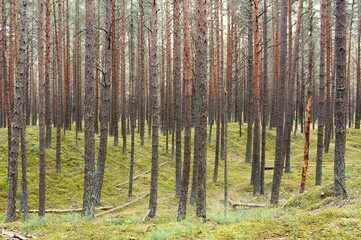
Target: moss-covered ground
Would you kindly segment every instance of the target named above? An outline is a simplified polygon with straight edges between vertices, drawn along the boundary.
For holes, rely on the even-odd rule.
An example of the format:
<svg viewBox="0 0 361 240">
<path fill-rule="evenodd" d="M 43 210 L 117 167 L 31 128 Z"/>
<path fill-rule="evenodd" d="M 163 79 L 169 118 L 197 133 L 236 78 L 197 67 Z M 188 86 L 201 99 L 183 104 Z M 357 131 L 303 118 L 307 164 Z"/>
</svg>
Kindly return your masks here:
<svg viewBox="0 0 361 240">
<path fill-rule="evenodd" d="M 31 219 L 25 222 L 19 213 L 17 223 L 4 224 L 6 211 L 7 191 L 7 133 L 5 129 L 0 129 L 0 229 L 19 232 L 23 234 L 31 234 L 41 239 L 296 239 L 361 239 L 361 130 L 347 129 L 346 168 L 346 186 L 350 199 L 336 199 L 332 198 L 333 175 L 334 139 L 332 140 L 329 153 L 324 154 L 323 183 L 321 187 L 314 187 L 317 130 L 311 130 L 310 149 L 310 159 L 305 194 L 299 194 L 303 155 L 304 134 L 299 133 L 292 140 L 291 157 L 292 173 L 284 174 L 282 180 L 279 205 L 262 208 L 230 208 L 227 217 L 223 213 L 223 161 L 220 162 L 218 181 L 215 185 L 212 180 L 214 161 L 215 133 L 208 147 L 207 172 L 207 219 L 205 223 L 195 216 L 195 207 L 187 205 L 187 219 L 179 224 L 176 220 L 178 200 L 175 196 L 175 163 L 171 161 L 171 147 L 169 143 L 170 152 L 166 153 L 165 136 L 160 136 L 160 164 L 166 161 L 171 162 L 159 169 L 159 185 L 157 217 L 140 223 L 148 208 L 148 198 L 115 212 L 96 218 L 94 222 L 82 220 L 80 214 L 47 214 L 45 218 L 38 218 L 36 214 L 31 214 Z M 55 174 L 56 132 L 53 128 L 52 148 L 46 150 L 46 209 L 59 209 L 82 208 L 83 184 L 84 135 L 80 133 L 77 147 L 74 131 L 67 131 L 66 136 L 62 136 L 61 174 Z M 273 170 L 267 170 L 265 176 L 266 195 L 261 197 L 253 197 L 250 181 L 251 166 L 245 163 L 246 133 L 246 123 L 242 127 L 242 137 L 239 137 L 239 125 L 231 123 L 229 127 L 228 149 L 229 167 L 229 195 L 234 201 L 241 202 L 269 204 Z M 101 205 L 115 207 L 130 201 L 149 192 L 150 182 L 150 174 L 144 175 L 134 181 L 134 196 L 129 199 L 127 182 L 129 175 L 130 144 L 128 136 L 128 147 L 126 155 L 122 154 L 122 146 L 114 147 L 110 136 Z M 38 209 L 38 148 L 39 140 L 37 127 L 27 127 L 28 183 L 30 209 Z M 147 137 L 144 147 L 140 145 L 139 135 L 137 135 L 135 146 L 135 175 L 149 170 L 151 162 L 151 141 Z M 267 147 L 266 166 L 273 166 L 276 132 L 267 130 Z M 97 136 L 96 149 L 99 142 Z"/>
</svg>

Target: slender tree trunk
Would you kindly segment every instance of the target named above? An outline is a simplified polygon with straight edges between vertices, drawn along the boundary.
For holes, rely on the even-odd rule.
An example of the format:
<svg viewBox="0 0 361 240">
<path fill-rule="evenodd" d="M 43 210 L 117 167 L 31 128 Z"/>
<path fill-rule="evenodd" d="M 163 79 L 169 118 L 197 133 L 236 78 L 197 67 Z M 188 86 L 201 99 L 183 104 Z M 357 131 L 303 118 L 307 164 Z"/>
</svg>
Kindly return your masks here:
<svg viewBox="0 0 361 240">
<path fill-rule="evenodd" d="M 188 191 L 190 171 L 191 153 L 191 106 L 191 98 L 192 76 L 192 65 L 190 40 L 189 19 L 189 5 L 188 0 L 183 0 L 183 38 L 184 42 L 183 46 L 184 50 L 183 53 L 183 75 L 185 87 L 185 95 L 184 95 L 186 119 L 185 124 L 184 147 L 183 175 L 180 196 L 177 221 L 181 221 L 185 219 L 186 213 Z"/>
<path fill-rule="evenodd" d="M 182 152 L 181 150 L 182 144 L 181 140 L 182 136 L 182 114 L 181 77 L 181 41 L 180 18 L 180 0 L 174 0 L 174 21 L 173 40 L 174 38 L 173 45 L 173 55 L 174 59 L 173 64 L 173 70 L 174 68 L 173 74 L 175 102 L 174 110 L 176 114 L 174 114 L 175 118 L 176 136 L 176 197 L 179 197 L 180 193 L 181 183 L 181 174 L 182 170 L 181 163 Z"/>
<path fill-rule="evenodd" d="M 106 33 L 104 41 L 105 55 L 105 72 L 103 78 L 103 82 L 101 92 L 101 100 L 100 123 L 100 139 L 98 156 L 96 173 L 95 178 L 94 196 L 96 205 L 99 205 L 101 196 L 101 193 L 104 175 L 105 165 L 107 152 L 108 134 L 108 128 L 110 113 L 110 99 L 111 95 L 110 90 L 111 85 L 112 63 L 112 0 L 107 0 L 106 5 L 106 10 L 105 25 Z"/>
<path fill-rule="evenodd" d="M 45 96 L 44 75 L 43 66 L 44 60 L 43 58 L 44 54 L 43 47 L 44 49 L 43 42 L 43 7 L 44 3 L 43 0 L 40 0 L 38 4 L 38 60 L 39 90 L 39 216 L 45 216 L 45 170 L 46 166 L 45 157 Z"/>
<path fill-rule="evenodd" d="M 259 52 L 259 25 L 258 20 L 259 4 L 258 0 L 254 0 L 254 87 L 253 91 L 254 97 L 254 128 L 253 151 L 252 167 L 253 179 L 253 187 L 254 185 L 253 194 L 254 196 L 258 196 L 260 193 L 260 132 L 260 124 L 259 126 L 260 119 L 259 115 L 260 111 L 260 75 L 259 71 L 260 67 Z"/>
<path fill-rule="evenodd" d="M 144 31 L 143 27 L 144 23 L 144 17 L 143 0 L 139 0 L 139 56 L 140 60 L 139 65 L 139 78 L 140 80 L 139 85 L 140 83 L 139 90 L 140 90 L 139 95 L 140 96 L 139 101 L 140 101 L 139 106 L 139 110 L 140 112 L 139 117 L 140 127 L 139 125 L 140 130 L 140 134 L 141 144 L 143 147 L 144 143 L 144 136 L 145 114 L 145 101 L 144 97 L 145 93 L 144 85 L 145 85 L 144 81 L 145 77 L 144 62 Z"/>
<path fill-rule="evenodd" d="M 125 23 L 126 17 L 125 9 L 126 7 L 126 2 L 127 1 L 123 0 L 122 19 L 122 59 L 121 84 L 121 97 L 122 95 L 121 104 L 122 128 L 123 148 L 123 154 L 126 154 L 126 146 L 127 138 L 126 140 L 127 135 L 126 130 L 126 88 L 125 84 L 126 72 L 126 66 L 125 43 L 126 37 L 125 39 L 126 31 Z"/>
<path fill-rule="evenodd" d="M 61 132 L 63 108 L 62 99 L 62 40 L 61 42 L 62 34 L 62 15 L 61 11 L 62 9 L 61 5 L 63 0 L 59 0 L 58 3 L 58 29 L 56 38 L 57 40 L 57 60 L 58 64 L 57 68 L 58 72 L 58 77 L 57 88 L 58 86 L 57 95 L 57 105 L 58 103 L 57 110 L 57 139 L 56 160 L 56 171 L 57 173 L 61 173 Z"/>
<path fill-rule="evenodd" d="M 346 125 L 348 121 L 348 125 L 350 129 L 351 125 L 351 121 L 350 120 L 353 119 L 349 117 L 351 114 L 350 107 L 351 109 L 351 101 L 350 101 L 352 93 L 351 94 L 351 89 L 350 85 L 351 81 L 351 55 L 352 31 L 353 20 L 354 10 L 354 4 L 355 0 L 352 0 L 351 15 L 349 31 L 348 51 L 348 55 L 347 53 L 348 58 L 347 63 L 347 67 L 346 86 L 345 98 L 346 114 Z"/>
<path fill-rule="evenodd" d="M 215 183 L 217 182 L 218 172 L 219 159 L 220 143 L 220 137 L 221 115 L 221 88 L 220 67 L 220 53 L 221 55 L 220 48 L 220 1 L 216 0 L 216 33 L 217 55 L 217 67 L 216 71 L 217 85 L 217 114 L 216 139 L 215 160 L 214 168 L 213 181 Z"/>
<path fill-rule="evenodd" d="M 330 72 L 331 68 L 331 8 L 331 4 L 330 0 L 327 0 L 326 17 L 326 64 L 327 62 L 326 69 L 326 105 L 325 107 L 326 109 L 324 121 L 325 125 L 325 130 L 324 149 L 325 153 L 328 153 L 329 149 L 329 145 L 331 136 L 331 122 L 332 122 L 331 118 L 333 118 L 331 114 L 330 113 L 332 104 L 330 100 L 330 96 L 331 76 Z"/>
<path fill-rule="evenodd" d="M 284 139 L 284 151 L 283 156 L 286 156 L 285 173 L 291 173 L 290 164 L 290 150 L 291 136 L 293 120 L 294 112 L 294 86 L 296 75 L 297 65 L 298 61 L 299 43 L 301 29 L 301 25 L 303 10 L 303 0 L 299 0 L 299 6 L 297 20 L 296 34 L 293 51 L 292 56 L 292 64 L 290 77 L 288 85 L 288 99 L 286 108 L 287 112 L 285 120 Z"/>
<path fill-rule="evenodd" d="M 315 185 L 322 185 L 322 172 L 323 150 L 323 131 L 324 127 L 323 123 L 324 113 L 323 115 L 325 102 L 324 96 L 325 90 L 324 86 L 325 72 L 325 62 L 326 40 L 326 8 L 327 0 L 323 0 L 321 7 L 321 28 L 320 51 L 320 68 L 319 85 L 319 89 L 318 124 L 318 128 L 317 151 L 316 172 L 316 176 Z"/>
<path fill-rule="evenodd" d="M 264 180 L 265 168 L 266 146 L 266 132 L 268 117 L 268 99 L 269 101 L 268 95 L 269 97 L 268 90 L 268 53 L 267 48 L 268 50 L 268 45 L 267 18 L 267 0 L 264 0 L 263 3 L 264 3 L 263 22 L 263 49 L 264 47 L 263 54 L 264 54 L 263 59 L 264 63 L 263 64 L 263 94 L 264 92 L 262 106 L 263 104 L 262 115 L 262 137 L 261 156 L 261 160 L 260 183 L 260 194 L 263 195 L 265 194 L 264 189 Z"/>
<path fill-rule="evenodd" d="M 305 187 L 307 176 L 307 172 L 309 157 L 309 147 L 310 127 L 310 116 L 311 118 L 310 108 L 312 97 L 313 96 L 309 96 L 308 102 L 307 105 L 306 119 L 305 128 L 305 134 L 304 153 L 304 159 L 302 171 L 302 177 L 300 189 L 300 193 L 302 193 L 305 191 Z"/>
<path fill-rule="evenodd" d="M 135 99 L 135 60 L 134 47 L 133 18 L 133 0 L 131 0 L 131 11 L 132 13 L 130 17 L 130 27 L 129 50 L 130 54 L 129 63 L 129 78 L 131 89 L 129 93 L 130 98 L 131 109 L 130 107 L 131 113 L 130 112 L 131 125 L 131 150 L 130 167 L 129 182 L 129 186 L 128 197 L 132 197 L 133 185 L 134 162 L 135 140 L 135 128 L 136 122 Z"/>
<path fill-rule="evenodd" d="M 206 220 L 206 170 L 207 148 L 207 0 L 197 0 L 196 5 L 196 18 L 197 23 L 196 32 L 197 38 L 195 44 L 195 49 L 197 49 L 195 61 L 195 73 L 198 84 L 196 94 L 198 95 L 199 107 L 199 111 L 195 118 L 199 118 L 199 132 L 198 173 L 198 177 L 197 181 L 198 189 L 197 216 Z"/>
<path fill-rule="evenodd" d="M 151 55 L 150 53 L 151 61 L 151 75 L 150 90 L 152 114 L 152 160 L 151 183 L 150 197 L 149 208 L 150 212 L 149 215 L 151 218 L 155 218 L 157 207 L 158 179 L 158 141 L 159 143 L 158 134 L 158 122 L 159 106 L 158 101 L 159 87 L 157 71 L 158 67 L 157 48 L 157 36 L 158 32 L 157 19 L 157 0 L 152 0 L 151 19 L 151 23 L 150 27 L 151 29 L 151 49 L 150 47 Z"/>
<path fill-rule="evenodd" d="M 284 117 L 285 93 L 286 72 L 287 44 L 287 13 L 288 7 L 287 0 L 281 0 L 281 21 L 280 46 L 281 52 L 279 60 L 280 66 L 279 90 L 279 94 L 277 106 L 277 122 L 276 145 L 275 158 L 273 180 L 272 186 L 271 201 L 272 204 L 277 204 L 279 199 L 280 186 L 281 182 L 282 175 L 284 163 L 284 159 L 282 158 L 283 148 L 282 139 L 283 141 Z"/>
<path fill-rule="evenodd" d="M 51 147 L 51 131 L 52 119 L 50 93 L 50 31 L 50 8 L 51 10 L 50 0 L 46 0 L 46 14 L 45 41 L 46 48 L 45 51 L 45 103 L 46 101 L 45 110 L 46 132 L 46 148 L 50 149 Z"/>
<path fill-rule="evenodd" d="M 345 75 L 346 39 L 345 33 L 346 27 L 346 0 L 337 0 L 335 9 L 336 9 L 335 41 L 336 57 L 336 90 L 335 113 L 336 132 L 335 148 L 334 171 L 334 183 L 333 196 L 339 196 L 347 193 L 343 190 L 346 188 L 345 181 L 345 156 L 346 130 L 345 98 Z"/>
<path fill-rule="evenodd" d="M 356 92 L 356 96 L 355 123 L 355 127 L 356 129 L 360 129 L 361 111 L 361 60 L 361 11 L 361 5 L 360 0 L 358 0 L 358 23 L 357 52 L 357 71 Z"/>
<path fill-rule="evenodd" d="M 254 87 L 253 83 L 254 79 L 254 74 L 253 53 L 254 55 L 253 46 L 254 46 L 253 39 L 254 26 L 253 23 L 253 16 L 254 14 L 252 10 L 253 6 L 253 0 L 249 0 L 248 5 L 249 18 L 248 21 L 248 82 L 247 86 L 248 88 L 247 93 L 248 91 L 247 104 L 248 111 L 247 114 L 247 139 L 246 156 L 246 160 L 245 158 L 246 163 L 250 163 L 252 159 L 252 137 L 253 115 L 254 113 L 253 108 L 253 100 L 254 100 L 253 96 L 254 92 L 252 91 Z M 251 183 L 252 183 L 253 177 L 252 175 L 251 179 Z"/>
</svg>

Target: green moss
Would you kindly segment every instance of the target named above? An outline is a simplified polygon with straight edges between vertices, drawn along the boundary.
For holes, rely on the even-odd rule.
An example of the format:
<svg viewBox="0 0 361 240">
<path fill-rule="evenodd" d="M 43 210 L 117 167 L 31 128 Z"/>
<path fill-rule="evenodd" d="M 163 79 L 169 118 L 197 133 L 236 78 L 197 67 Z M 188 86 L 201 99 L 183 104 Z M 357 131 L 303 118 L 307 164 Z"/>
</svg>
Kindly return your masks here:
<svg viewBox="0 0 361 240">
<path fill-rule="evenodd" d="M 284 174 L 282 180 L 279 205 L 262 208 L 238 208 L 234 210 L 230 207 L 226 217 L 223 213 L 223 173 L 224 161 L 220 161 L 218 183 L 212 183 L 215 148 L 215 133 L 208 145 L 207 179 L 207 223 L 203 222 L 195 216 L 196 207 L 187 205 L 187 219 L 180 223 L 176 222 L 178 199 L 174 197 L 175 185 L 175 162 L 171 162 L 159 169 L 158 217 L 139 223 L 147 211 L 148 197 L 124 209 L 98 218 L 93 223 L 82 220 L 80 214 L 48 214 L 41 220 L 33 213 L 29 221 L 23 223 L 20 214 L 16 223 L 4 224 L 8 186 L 6 181 L 7 167 L 7 137 L 0 138 L 0 203 L 0 227 L 32 234 L 44 239 L 191 239 L 277 239 L 281 238 L 324 239 L 351 239 L 360 238 L 361 227 L 360 200 L 356 197 L 361 194 L 360 183 L 361 166 L 354 165 L 361 156 L 360 145 L 361 135 L 359 130 L 347 129 L 346 170 L 346 187 L 351 197 L 350 201 L 341 208 L 345 199 L 332 199 L 334 139 L 331 143 L 329 153 L 324 154 L 323 187 L 314 187 L 317 134 L 317 130 L 311 130 L 310 147 L 310 155 L 305 194 L 299 194 L 303 155 L 304 135 L 299 133 L 291 141 L 291 173 Z M 55 174 L 56 146 L 56 129 L 53 129 L 51 149 L 46 149 L 46 209 L 57 209 L 82 208 L 84 169 L 84 134 L 79 132 L 77 147 L 74 131 L 66 131 L 66 137 L 62 136 L 61 154 L 62 174 Z M 266 195 L 261 197 L 253 197 L 253 188 L 250 184 L 251 165 L 245 163 L 247 124 L 242 124 L 242 138 L 239 137 L 239 125 L 232 122 L 229 126 L 228 151 L 228 164 L 229 196 L 235 201 L 268 204 L 272 183 L 273 170 L 265 171 L 265 181 Z M 113 137 L 109 137 L 106 165 L 101 203 L 102 206 L 119 206 L 149 192 L 150 182 L 150 174 L 143 175 L 134 181 L 133 198 L 128 198 L 128 188 L 130 148 L 122 155 L 122 146 L 113 147 Z M 27 127 L 28 184 L 30 209 L 38 209 L 38 127 Z M 135 138 L 135 163 L 134 176 L 150 169 L 151 161 L 151 142 L 146 135 L 145 145 L 141 146 L 138 134 Z M 266 137 L 266 166 L 274 166 L 276 130 L 268 131 Z M 171 160 L 171 140 L 169 144 L 169 153 L 165 151 L 165 137 L 161 133 L 159 145 L 160 163 Z M 0 129 L 1 136 L 6 136 L 6 129 Z M 98 151 L 99 135 L 96 139 L 96 152 Z M 214 124 L 213 133 L 217 130 Z"/>
</svg>

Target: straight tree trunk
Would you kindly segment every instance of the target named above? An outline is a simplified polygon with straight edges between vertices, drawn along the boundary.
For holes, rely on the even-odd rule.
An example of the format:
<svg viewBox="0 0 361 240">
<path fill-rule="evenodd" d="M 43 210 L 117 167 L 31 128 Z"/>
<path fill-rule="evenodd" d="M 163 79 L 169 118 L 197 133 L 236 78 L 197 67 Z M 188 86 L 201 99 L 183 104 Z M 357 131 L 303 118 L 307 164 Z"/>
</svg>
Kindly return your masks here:
<svg viewBox="0 0 361 240">
<path fill-rule="evenodd" d="M 219 159 L 220 143 L 220 137 L 221 115 L 221 86 L 220 65 L 221 60 L 220 53 L 221 55 L 220 48 L 220 1 L 216 0 L 216 33 L 217 55 L 217 67 L 216 71 L 217 85 L 217 118 L 216 125 L 217 123 L 216 130 L 216 140 L 215 159 L 213 181 L 215 183 L 217 182 L 218 172 Z"/>
<path fill-rule="evenodd" d="M 134 43 L 134 39 L 133 26 L 134 28 L 133 19 L 133 14 L 131 14 L 130 19 L 130 27 L 129 50 L 130 54 L 129 63 L 129 78 L 131 89 L 129 93 L 130 99 L 130 104 L 131 133 L 131 152 L 130 165 L 129 184 L 128 197 L 132 197 L 133 187 L 133 179 L 134 167 L 135 135 L 136 118 L 135 103 L 135 97 L 136 99 L 135 90 L 135 64 Z M 133 0 L 131 0 L 131 12 L 133 12 Z"/>
<path fill-rule="evenodd" d="M 325 71 L 325 62 L 326 40 L 326 8 L 327 0 L 323 0 L 321 7 L 321 28 L 320 51 L 320 64 L 319 89 L 318 124 L 318 130 L 317 149 L 316 172 L 316 176 L 315 185 L 322 185 L 322 172 L 323 150 L 323 134 L 324 126 L 323 124 L 325 99 L 324 98 L 325 91 L 324 87 Z"/>
<path fill-rule="evenodd" d="M 106 33 L 104 41 L 105 55 L 105 70 L 101 92 L 101 100 L 100 123 L 100 139 L 98 156 L 96 173 L 95 178 L 94 196 L 96 205 L 99 205 L 101 196 L 101 193 L 104 175 L 105 165 L 107 152 L 108 134 L 108 129 L 110 110 L 110 94 L 112 67 L 112 15 L 112 0 L 107 0 L 106 4 L 106 8 L 105 25 Z"/>
<path fill-rule="evenodd" d="M 151 75 L 150 90 L 152 114 L 152 161 L 151 182 L 150 197 L 149 208 L 150 212 L 149 215 L 151 218 L 155 218 L 157 207 L 158 180 L 158 145 L 159 141 L 158 136 L 158 132 L 159 124 L 158 126 L 159 105 L 158 103 L 159 87 L 157 71 L 158 67 L 157 48 L 157 34 L 158 30 L 157 21 L 157 0 L 152 0 L 151 18 L 151 22 L 150 26 L 151 30 L 151 49 L 150 47 L 151 55 L 150 53 L 151 61 Z"/>
<path fill-rule="evenodd" d="M 333 195 L 336 196 L 344 195 L 347 193 L 343 190 L 346 188 L 345 181 L 345 159 L 346 127 L 345 100 L 345 74 L 346 40 L 345 32 L 346 28 L 346 0 L 337 0 L 335 9 L 336 9 L 335 41 L 336 57 L 336 88 L 335 111 L 335 120 L 336 126 L 335 131 L 336 135 L 335 146 L 334 173 L 334 184 Z"/>
<path fill-rule="evenodd" d="M 288 95 L 287 108 L 286 106 L 287 111 L 285 120 L 284 139 L 284 152 L 283 154 L 286 158 L 285 170 L 286 174 L 291 172 L 290 165 L 290 148 L 292 128 L 294 112 L 294 86 L 296 75 L 297 65 L 298 61 L 299 43 L 301 29 L 301 25 L 303 10 L 303 0 L 299 0 L 299 6 L 297 19 L 296 34 L 293 51 L 292 56 L 292 64 L 290 77 L 288 85 L 288 92 L 287 97 Z"/>
<path fill-rule="evenodd" d="M 12 137 L 11 144 L 12 148 L 10 153 L 9 180 L 9 186 L 7 207 L 6 222 L 12 222 L 16 220 L 16 204 L 18 173 L 19 142 L 19 134 L 21 133 L 23 139 L 24 134 L 23 129 L 23 101 L 24 97 L 23 86 L 23 80 L 25 79 L 26 65 L 25 67 L 26 53 L 26 35 L 25 37 L 26 29 L 26 2 L 20 0 L 20 11 L 19 20 L 22 25 L 18 28 L 20 36 L 19 53 L 18 65 L 17 70 L 17 77 L 15 85 L 14 98 L 14 107 L 12 117 Z M 24 210 L 25 214 L 25 220 L 28 216 L 28 206 L 25 206 Z M 26 165 L 26 160 L 22 159 L 22 168 L 26 173 L 26 167 L 24 169 L 24 163 Z M 24 141 L 22 141 L 22 147 L 24 150 L 25 146 Z M 24 187 L 23 182 L 24 179 L 22 179 L 22 187 Z M 26 197 L 28 196 L 23 194 L 22 197 Z M 27 199 L 26 202 L 27 205 Z"/>
<path fill-rule="evenodd" d="M 42 217 L 45 215 L 45 171 L 46 166 L 45 151 L 45 96 L 44 75 L 43 66 L 44 60 L 43 58 L 44 54 L 43 35 L 43 8 L 44 4 L 43 0 L 40 0 L 38 4 L 38 65 L 39 87 L 39 216 Z"/>
<path fill-rule="evenodd" d="M 85 60 L 85 98 L 84 105 L 86 114 L 84 119 L 85 123 L 85 133 L 84 137 L 85 141 L 84 174 L 84 184 L 83 207 L 82 216 L 92 221 L 94 218 L 94 195 L 95 173 L 95 141 L 94 137 L 95 131 L 94 127 L 95 87 L 94 74 L 95 66 L 94 46 L 95 48 L 94 25 L 94 0 L 86 0 L 86 37 Z"/>
<path fill-rule="evenodd" d="M 282 158 L 283 148 L 282 139 L 283 141 L 284 117 L 285 93 L 286 72 L 287 52 L 287 15 L 288 5 L 287 0 L 281 0 L 281 21 L 280 46 L 281 52 L 279 60 L 280 67 L 279 88 L 279 94 L 277 106 L 277 124 L 276 143 L 275 158 L 273 180 L 272 186 L 271 201 L 270 199 L 271 204 L 277 204 L 279 200 L 280 187 L 283 169 L 284 163 L 284 159 Z"/>
<path fill-rule="evenodd" d="M 351 117 L 349 117 L 351 114 L 351 94 L 352 96 L 350 84 L 351 82 L 351 55 L 352 31 L 353 20 L 354 10 L 354 0 L 352 0 L 352 4 L 351 11 L 349 32 L 348 51 L 347 67 L 346 86 L 345 98 L 346 114 L 346 125 L 348 121 L 349 123 L 348 122 L 349 129 L 351 126 Z"/>
<path fill-rule="evenodd" d="M 112 38 L 112 91 L 111 114 L 111 133 L 114 137 L 114 146 L 117 147 L 118 145 L 118 105 L 119 101 L 118 96 L 119 85 L 118 76 L 118 54 L 117 47 L 118 49 L 117 40 L 117 26 L 116 22 L 117 22 L 116 12 L 117 7 L 116 4 L 116 0 L 113 0 L 112 3 Z"/>
<path fill-rule="evenodd" d="M 126 6 L 126 2 L 127 1 L 123 0 L 122 19 L 122 58 L 121 83 L 121 111 L 122 121 L 121 119 L 122 124 L 122 128 L 123 148 L 123 154 L 126 154 L 127 139 L 126 126 L 126 85 L 125 81 L 126 75 L 126 66 L 125 43 L 126 37 L 125 39 L 126 31 L 126 25 L 125 27 L 126 15 L 125 10 Z"/>
<path fill-rule="evenodd" d="M 191 151 L 191 112 L 191 98 L 192 76 L 192 65 L 190 40 L 189 19 L 189 4 L 188 0 L 183 0 L 183 38 L 184 42 L 183 47 L 183 75 L 185 87 L 185 96 L 184 94 L 186 120 L 185 123 L 184 146 L 183 176 L 182 181 L 180 196 L 178 211 L 178 215 L 177 220 L 181 221 L 185 219 L 186 213 L 188 191 L 190 171 Z"/>
<path fill-rule="evenodd" d="M 360 129 L 361 111 L 361 60 L 361 11 L 361 5 L 360 0 L 358 0 L 358 23 L 357 52 L 357 71 L 356 92 L 356 96 L 355 123 L 355 127 L 356 129 Z"/>
<path fill-rule="evenodd" d="M 253 107 L 254 95 L 253 97 L 254 92 L 252 91 L 254 88 L 253 82 L 254 80 L 254 72 L 253 53 L 254 55 L 253 46 L 254 46 L 253 39 L 254 26 L 253 23 L 253 14 L 254 14 L 252 10 L 253 6 L 253 0 L 249 0 L 248 5 L 248 11 L 249 15 L 248 24 L 248 82 L 247 86 L 248 88 L 247 93 L 248 91 L 247 104 L 248 111 L 247 114 L 247 138 L 246 153 L 246 157 L 245 162 L 249 164 L 252 160 L 252 138 L 253 114 L 254 114 Z M 253 177 L 251 177 L 251 182 L 252 184 Z"/>
<path fill-rule="evenodd" d="M 264 0 L 263 25 L 263 49 L 264 47 L 263 54 L 264 54 L 263 59 L 264 63 L 263 64 L 263 94 L 264 92 L 262 106 L 263 104 L 262 115 L 262 133 L 261 160 L 260 183 L 260 194 L 264 196 L 264 177 L 265 167 L 266 145 L 266 132 L 268 117 L 268 99 L 269 101 L 268 95 L 269 97 L 268 90 L 268 53 L 267 48 L 268 50 L 268 45 L 267 18 L 267 0 Z"/>
<path fill-rule="evenodd" d="M 324 149 L 325 153 L 328 153 L 329 149 L 329 145 L 331 136 L 331 128 L 332 116 L 330 113 L 332 104 L 330 100 L 331 74 L 330 72 L 331 68 L 331 8 L 331 4 L 330 0 L 327 0 L 326 17 L 326 64 L 327 62 L 326 69 L 326 109 L 324 121 L 325 126 L 325 130 Z"/>
<path fill-rule="evenodd" d="M 62 40 L 61 42 L 62 34 L 62 0 L 58 0 L 58 29 L 56 38 L 57 40 L 57 60 L 58 64 L 57 68 L 58 72 L 57 93 L 57 105 L 58 103 L 57 110 L 57 138 L 56 159 L 56 171 L 57 173 L 61 173 L 61 132 L 63 108 L 62 99 Z"/>
<path fill-rule="evenodd" d="M 45 103 L 46 101 L 45 110 L 46 132 L 46 148 L 50 149 L 51 147 L 51 131 L 52 119 L 50 93 L 50 31 L 50 8 L 51 10 L 50 0 L 46 0 L 46 14 L 45 41 L 45 46 L 46 44 L 45 51 Z"/>
<path fill-rule="evenodd" d="M 196 20 L 197 24 L 196 31 L 196 39 L 195 46 L 196 52 L 195 57 L 195 75 L 198 82 L 197 92 L 199 104 L 199 110 L 196 116 L 199 120 L 199 137 L 198 168 L 198 177 L 197 181 L 198 189 L 197 216 L 206 220 L 206 171 L 207 149 L 207 29 L 207 0 L 197 0 L 196 5 Z"/>
<path fill-rule="evenodd" d="M 143 27 L 144 23 L 144 15 L 143 0 L 139 0 L 139 53 L 139 77 L 140 81 L 139 82 L 140 86 L 139 87 L 139 112 L 140 110 L 139 118 L 139 122 L 140 126 L 139 127 L 141 143 L 142 147 L 144 144 L 144 138 L 145 116 L 145 98 L 144 100 L 145 92 L 144 85 L 145 85 L 144 81 L 145 77 L 144 60 L 144 31 Z"/>
<path fill-rule="evenodd" d="M 174 59 L 173 64 L 173 77 L 175 97 L 174 102 L 175 104 L 174 109 L 175 113 L 176 139 L 176 197 L 180 197 L 181 180 L 181 176 L 182 169 L 181 165 L 182 149 L 182 144 L 181 140 L 182 136 L 182 113 L 181 78 L 181 41 L 180 18 L 180 0 L 174 0 L 174 16 L 173 21 L 174 19 L 173 42 L 173 55 Z"/>
<path fill-rule="evenodd" d="M 307 107 L 306 117 L 305 130 L 305 134 L 304 153 L 304 159 L 302 171 L 302 177 L 300 189 L 300 193 L 302 193 L 305 191 L 305 187 L 307 176 L 307 172 L 309 157 L 309 147 L 310 127 L 310 118 L 311 114 L 310 112 L 310 108 L 312 97 L 311 95 L 308 100 Z"/>
<path fill-rule="evenodd" d="M 253 91 L 254 97 L 254 128 L 253 151 L 252 167 L 253 179 L 253 184 L 254 188 L 253 191 L 253 195 L 256 196 L 260 195 L 260 127 L 259 125 L 260 119 L 259 115 L 260 111 L 260 75 L 259 71 L 260 67 L 259 52 L 259 24 L 258 20 L 259 4 L 258 0 L 254 0 L 254 87 Z"/>
</svg>

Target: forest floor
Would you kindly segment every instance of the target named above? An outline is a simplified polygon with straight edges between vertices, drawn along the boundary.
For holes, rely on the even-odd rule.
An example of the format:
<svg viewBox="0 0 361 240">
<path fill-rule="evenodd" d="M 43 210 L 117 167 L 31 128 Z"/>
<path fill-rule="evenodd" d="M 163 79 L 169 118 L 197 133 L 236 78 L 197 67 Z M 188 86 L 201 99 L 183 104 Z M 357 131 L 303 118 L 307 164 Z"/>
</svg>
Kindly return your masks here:
<svg viewBox="0 0 361 240">
<path fill-rule="evenodd" d="M 228 215 L 224 217 L 223 208 L 224 183 L 223 172 L 224 161 L 220 161 L 218 180 L 216 184 L 212 182 L 214 162 L 215 138 L 215 125 L 211 142 L 208 146 L 207 176 L 207 221 L 205 222 L 195 216 L 195 207 L 188 204 L 186 220 L 180 223 L 176 222 L 178 205 L 178 200 L 175 196 L 175 162 L 171 162 L 171 144 L 169 144 L 169 153 L 166 153 L 165 136 L 160 137 L 159 164 L 168 163 L 159 168 L 159 184 L 157 217 L 141 222 L 147 212 L 149 196 L 127 207 L 115 212 L 97 217 L 93 223 L 81 219 L 80 213 L 47 213 L 45 218 L 38 218 L 36 214 L 31 214 L 31 219 L 24 223 L 19 213 L 17 222 L 4 224 L 5 218 L 8 186 L 6 181 L 7 171 L 7 133 L 5 129 L 0 129 L 0 231 L 11 231 L 24 235 L 31 235 L 41 239 L 298 239 L 361 239 L 361 130 L 347 129 L 346 168 L 346 187 L 349 197 L 342 199 L 332 197 L 333 175 L 334 138 L 331 143 L 329 153 L 324 154 L 323 183 L 322 187 L 314 187 L 317 130 L 312 130 L 310 140 L 310 157 L 305 194 L 299 194 L 303 157 L 304 135 L 298 132 L 296 138 L 292 138 L 291 161 L 291 172 L 283 175 L 280 192 L 280 200 L 278 206 L 270 206 L 269 201 L 272 183 L 273 170 L 267 170 L 265 174 L 265 196 L 253 198 L 253 189 L 250 183 L 251 165 L 245 163 L 246 139 L 247 124 L 242 125 L 242 135 L 240 139 L 238 124 L 232 122 L 229 126 L 228 151 L 228 160 L 229 195 L 234 202 L 266 204 L 266 207 L 258 208 L 238 207 L 234 209 L 230 206 Z M 79 143 L 77 147 L 74 131 L 66 131 L 66 137 L 62 136 L 62 174 L 55 174 L 56 140 L 56 129 L 53 129 L 52 148 L 46 151 L 46 209 L 66 209 L 81 208 L 83 195 L 84 137 L 83 133 L 79 133 Z M 145 174 L 134 180 L 133 197 L 128 197 L 129 164 L 130 154 L 130 136 L 128 136 L 128 147 L 126 156 L 122 154 L 122 146 L 113 147 L 113 137 L 109 138 L 108 150 L 101 205 L 114 207 L 122 205 L 148 193 L 150 186 L 150 174 Z M 30 209 L 38 209 L 38 127 L 27 127 L 28 184 Z M 151 142 L 146 134 L 145 146 L 140 145 L 139 135 L 136 135 L 135 152 L 135 176 L 149 170 L 151 165 Z M 267 130 L 266 166 L 273 166 L 276 134 L 275 130 Z M 7 237 L 0 232 L 0 239 Z M 95 146 L 98 148 L 99 136 Z"/>
</svg>

